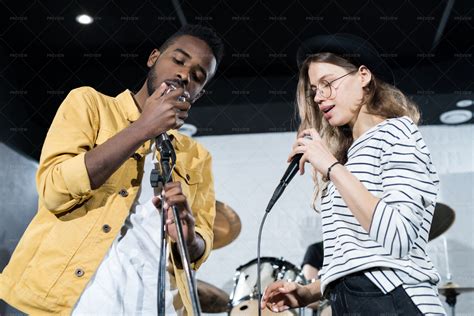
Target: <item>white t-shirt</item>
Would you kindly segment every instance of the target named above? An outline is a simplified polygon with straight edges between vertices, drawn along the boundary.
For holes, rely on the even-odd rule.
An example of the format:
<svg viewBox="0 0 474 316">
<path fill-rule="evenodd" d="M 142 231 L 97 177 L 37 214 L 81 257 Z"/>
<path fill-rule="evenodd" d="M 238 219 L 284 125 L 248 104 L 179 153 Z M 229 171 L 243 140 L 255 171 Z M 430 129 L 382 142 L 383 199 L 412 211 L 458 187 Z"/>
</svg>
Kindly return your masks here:
<svg viewBox="0 0 474 316">
<path fill-rule="evenodd" d="M 157 315 L 157 288 L 161 241 L 161 215 L 152 203 L 153 189 L 150 184 L 150 173 L 157 161 L 150 152 L 145 158 L 144 173 L 141 185 L 141 190 L 125 222 L 111 247 L 73 309 L 72 315 Z M 178 291 L 174 285 L 170 289 L 170 274 L 166 272 L 166 315 L 177 315 L 173 302 L 174 298 L 178 295 Z M 154 152 L 154 143 L 151 151 Z"/>
</svg>

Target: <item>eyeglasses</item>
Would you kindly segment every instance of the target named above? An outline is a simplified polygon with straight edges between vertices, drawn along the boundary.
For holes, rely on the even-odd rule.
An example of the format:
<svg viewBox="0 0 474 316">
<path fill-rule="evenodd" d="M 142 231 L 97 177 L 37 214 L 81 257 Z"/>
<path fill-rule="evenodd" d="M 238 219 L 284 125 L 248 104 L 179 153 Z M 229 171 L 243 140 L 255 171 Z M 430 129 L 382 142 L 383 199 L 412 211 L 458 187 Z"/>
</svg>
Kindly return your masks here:
<svg viewBox="0 0 474 316">
<path fill-rule="evenodd" d="M 329 99 L 331 98 L 333 94 L 333 90 L 337 88 L 332 85 L 335 81 L 339 80 L 357 71 L 358 70 L 354 70 L 339 77 L 329 82 L 325 80 L 320 81 L 320 83 L 316 86 L 316 90 L 310 89 L 309 91 L 308 98 L 313 101 L 316 95 L 316 94 L 325 99 Z"/>
</svg>

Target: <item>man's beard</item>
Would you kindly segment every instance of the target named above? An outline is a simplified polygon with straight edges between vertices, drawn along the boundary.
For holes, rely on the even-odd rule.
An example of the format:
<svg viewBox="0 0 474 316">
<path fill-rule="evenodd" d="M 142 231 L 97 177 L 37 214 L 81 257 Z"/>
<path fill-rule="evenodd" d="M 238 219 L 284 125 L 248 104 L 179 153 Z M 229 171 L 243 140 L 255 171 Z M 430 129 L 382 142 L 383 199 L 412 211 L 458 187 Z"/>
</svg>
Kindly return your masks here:
<svg viewBox="0 0 474 316">
<path fill-rule="evenodd" d="M 146 83 L 148 95 L 151 96 L 159 86 L 157 82 L 157 76 L 155 72 L 153 70 L 154 66 L 152 67 L 151 67 L 147 75 L 147 78 Z M 184 84 L 183 83 L 180 79 L 174 78 L 176 79 L 168 79 L 164 81 L 168 86 L 173 85 L 174 86 L 173 90 L 178 87 L 182 87 L 185 88 Z M 189 99 L 189 93 L 187 92 L 186 92 L 188 96 Z"/>
<path fill-rule="evenodd" d="M 147 91 L 149 96 L 151 96 L 157 88 L 156 84 L 157 78 L 157 77 L 153 70 L 155 65 L 153 65 L 149 70 L 147 76 Z"/>
</svg>

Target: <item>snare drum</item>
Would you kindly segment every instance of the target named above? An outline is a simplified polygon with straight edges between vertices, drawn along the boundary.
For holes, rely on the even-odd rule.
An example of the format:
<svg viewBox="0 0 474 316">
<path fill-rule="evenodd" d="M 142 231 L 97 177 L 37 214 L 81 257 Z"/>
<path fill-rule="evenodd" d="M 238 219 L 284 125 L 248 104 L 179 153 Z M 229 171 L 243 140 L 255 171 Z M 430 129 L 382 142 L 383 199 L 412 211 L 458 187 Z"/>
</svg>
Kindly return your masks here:
<svg viewBox="0 0 474 316">
<path fill-rule="evenodd" d="M 231 309 L 230 316 L 251 315 L 257 315 L 259 306 L 257 298 L 258 294 L 257 276 L 257 259 L 255 259 L 239 267 L 236 272 L 234 279 L 234 287 L 230 297 L 230 301 Z M 294 265 L 282 259 L 278 259 L 273 257 L 263 257 L 261 260 L 261 270 L 260 274 L 262 291 L 270 284 L 278 280 L 282 280 L 304 284 L 305 280 L 301 273 L 300 269 Z M 297 310 L 291 310 L 279 313 L 274 313 L 267 309 L 262 311 L 262 315 L 298 315 Z"/>
</svg>

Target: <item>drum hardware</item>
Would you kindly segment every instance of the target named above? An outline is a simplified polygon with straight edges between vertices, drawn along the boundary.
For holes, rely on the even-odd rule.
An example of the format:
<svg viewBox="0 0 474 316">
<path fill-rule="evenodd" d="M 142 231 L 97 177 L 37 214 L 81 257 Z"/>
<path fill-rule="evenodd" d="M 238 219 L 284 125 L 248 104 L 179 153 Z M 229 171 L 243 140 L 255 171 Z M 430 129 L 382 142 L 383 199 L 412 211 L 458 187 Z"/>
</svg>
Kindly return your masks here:
<svg viewBox="0 0 474 316">
<path fill-rule="evenodd" d="M 231 207 L 224 203 L 216 200 L 216 215 L 213 228 L 214 238 L 213 249 L 217 249 L 225 246 L 229 244 L 234 240 L 235 240 L 240 233 L 241 229 L 241 222 L 239 217 L 235 211 Z"/>
<path fill-rule="evenodd" d="M 453 282 L 449 281 L 443 285 L 438 288 L 439 293 L 444 296 L 446 297 L 446 301 L 449 306 L 450 306 L 451 310 L 451 315 L 454 316 L 455 314 L 455 305 L 457 301 L 457 296 L 463 293 L 471 292 L 474 291 L 474 287 L 462 287 L 457 284 Z"/>
<path fill-rule="evenodd" d="M 450 228 L 453 223 L 455 219 L 455 214 L 454 210 L 445 204 L 441 203 L 437 203 L 435 207 L 432 221 L 428 239 L 430 241 L 436 238 L 445 232 Z"/>
<path fill-rule="evenodd" d="M 258 295 L 257 274 L 257 259 L 255 259 L 237 268 L 234 278 L 234 287 L 230 296 L 230 300 L 229 304 L 230 308 L 230 316 L 252 315 L 257 315 L 260 303 L 257 299 Z M 260 276 L 263 288 L 278 280 L 283 280 L 291 282 L 297 282 L 304 285 L 306 282 L 299 268 L 282 258 L 266 257 L 261 257 L 261 267 Z M 296 309 L 279 313 L 275 313 L 267 309 L 261 312 L 265 315 L 295 316 L 300 314 L 300 311 Z"/>
<path fill-rule="evenodd" d="M 218 313 L 227 312 L 229 308 L 228 304 L 229 300 L 229 295 L 224 291 L 209 283 L 205 282 L 201 280 L 197 280 L 197 290 L 202 312 L 207 313 Z"/>
</svg>

